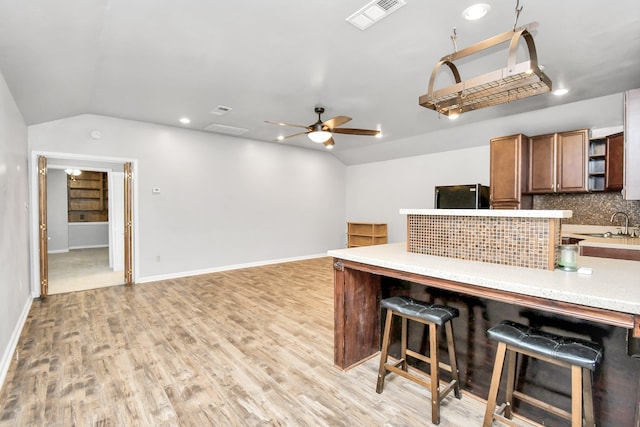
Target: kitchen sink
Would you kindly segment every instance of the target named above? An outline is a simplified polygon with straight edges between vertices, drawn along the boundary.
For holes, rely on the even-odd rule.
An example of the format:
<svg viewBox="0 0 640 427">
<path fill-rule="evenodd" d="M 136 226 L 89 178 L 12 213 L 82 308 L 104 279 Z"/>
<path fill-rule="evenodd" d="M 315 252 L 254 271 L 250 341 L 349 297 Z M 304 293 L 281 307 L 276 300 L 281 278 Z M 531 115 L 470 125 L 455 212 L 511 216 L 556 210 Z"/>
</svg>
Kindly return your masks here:
<svg viewBox="0 0 640 427">
<path fill-rule="evenodd" d="M 607 238 L 627 238 L 632 237 L 628 234 L 615 234 L 608 232 L 604 233 L 574 233 L 576 234 L 584 236 L 594 237 Z"/>
</svg>

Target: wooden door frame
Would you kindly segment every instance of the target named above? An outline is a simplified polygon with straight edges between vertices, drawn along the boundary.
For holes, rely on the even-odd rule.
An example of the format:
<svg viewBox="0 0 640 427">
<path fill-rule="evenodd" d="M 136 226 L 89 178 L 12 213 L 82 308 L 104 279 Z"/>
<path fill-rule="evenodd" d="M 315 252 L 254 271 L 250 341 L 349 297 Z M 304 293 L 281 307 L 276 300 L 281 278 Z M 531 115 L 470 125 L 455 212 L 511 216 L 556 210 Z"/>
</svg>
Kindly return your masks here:
<svg viewBox="0 0 640 427">
<path fill-rule="evenodd" d="M 130 276 L 132 284 L 138 280 L 139 263 L 138 226 L 138 186 L 135 177 L 138 166 L 137 159 L 94 156 L 69 153 L 32 151 L 29 160 L 30 226 L 29 225 L 31 243 L 30 256 L 31 284 L 31 293 L 33 298 L 41 297 L 40 246 L 40 230 L 39 215 L 40 211 L 39 190 L 39 177 L 38 158 L 42 156 L 49 160 L 61 160 L 80 163 L 85 162 L 109 163 L 120 166 L 130 162 L 132 170 L 132 180 L 130 188 L 130 200 L 132 211 L 130 216 L 132 231 L 130 235 L 131 242 L 129 255 L 132 259 Z"/>
<path fill-rule="evenodd" d="M 44 156 L 38 156 L 37 161 L 38 185 L 38 229 L 39 271 L 40 295 L 42 299 L 48 297 L 48 232 L 47 228 L 48 224 L 47 215 L 47 158 Z"/>
<path fill-rule="evenodd" d="M 133 243 L 132 239 L 133 231 L 133 219 L 132 215 L 133 211 L 133 166 L 131 162 L 127 162 L 123 164 L 124 174 L 124 259 L 124 279 L 125 285 L 131 286 L 134 282 L 133 273 L 133 257 L 132 248 Z"/>
</svg>

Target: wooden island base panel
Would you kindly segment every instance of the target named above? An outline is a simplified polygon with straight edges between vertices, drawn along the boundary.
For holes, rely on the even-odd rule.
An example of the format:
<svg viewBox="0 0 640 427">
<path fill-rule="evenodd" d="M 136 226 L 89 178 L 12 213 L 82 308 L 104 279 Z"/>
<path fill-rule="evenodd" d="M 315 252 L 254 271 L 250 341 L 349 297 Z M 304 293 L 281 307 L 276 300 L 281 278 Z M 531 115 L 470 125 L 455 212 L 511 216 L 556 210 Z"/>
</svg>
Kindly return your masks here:
<svg viewBox="0 0 640 427">
<path fill-rule="evenodd" d="M 640 426 L 640 356 L 638 352 L 640 337 L 640 262 L 579 257 L 580 265 L 588 265 L 594 270 L 590 276 L 573 272 L 540 270 L 410 253 L 406 251 L 406 243 L 337 250 L 328 252 L 334 259 L 334 363 L 337 368 L 346 370 L 376 356 L 381 348 L 381 322 L 380 299 L 396 295 L 408 295 L 416 299 L 452 305 L 460 310 L 460 317 L 453 321 L 463 391 L 487 399 L 496 346 L 486 338 L 486 329 L 506 319 L 515 321 L 569 336 L 581 337 L 601 343 L 605 349 L 603 363 L 594 374 L 595 415 L 599 426 Z M 536 360 L 525 360 L 519 371 L 520 387 L 528 393 L 570 409 L 570 390 L 567 386 L 568 371 Z M 519 413 L 547 426 L 566 425 L 564 421 L 523 403 L 519 408 Z M 410 345 L 418 349 L 427 345 L 423 328 L 410 328 Z M 446 349 L 442 348 L 441 354 L 446 364 Z M 399 343 L 394 343 L 391 354 L 397 351 Z"/>
</svg>

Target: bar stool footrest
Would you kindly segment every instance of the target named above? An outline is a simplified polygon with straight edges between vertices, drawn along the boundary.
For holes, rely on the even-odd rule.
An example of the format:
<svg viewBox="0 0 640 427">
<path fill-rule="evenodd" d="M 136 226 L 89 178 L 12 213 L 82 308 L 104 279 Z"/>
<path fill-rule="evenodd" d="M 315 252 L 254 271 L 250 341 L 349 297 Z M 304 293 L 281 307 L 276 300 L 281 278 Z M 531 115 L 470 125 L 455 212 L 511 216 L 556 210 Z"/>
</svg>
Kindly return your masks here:
<svg viewBox="0 0 640 427">
<path fill-rule="evenodd" d="M 571 421 L 571 413 L 548 403 L 538 399 L 530 395 L 525 394 L 519 391 L 513 390 L 513 398 L 516 398 L 523 402 L 528 403 L 528 404 L 544 410 L 557 416 Z"/>
<path fill-rule="evenodd" d="M 448 383 L 447 384 L 440 392 L 440 400 L 442 400 L 453 390 L 454 390 L 457 383 L 458 382 L 454 379 Z M 461 399 L 461 397 L 456 397 L 457 399 Z"/>
</svg>

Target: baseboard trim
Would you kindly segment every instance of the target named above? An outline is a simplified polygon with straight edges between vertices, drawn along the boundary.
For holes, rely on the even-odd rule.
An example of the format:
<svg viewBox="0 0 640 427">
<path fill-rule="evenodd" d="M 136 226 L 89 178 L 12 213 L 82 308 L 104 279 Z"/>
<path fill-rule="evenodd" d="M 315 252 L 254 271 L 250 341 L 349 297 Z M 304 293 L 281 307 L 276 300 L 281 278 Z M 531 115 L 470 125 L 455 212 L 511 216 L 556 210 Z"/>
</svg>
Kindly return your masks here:
<svg viewBox="0 0 640 427">
<path fill-rule="evenodd" d="M 263 261 L 248 263 L 230 265 L 205 269 L 160 275 L 141 277 L 136 279 L 136 283 L 146 283 L 185 277 L 207 274 L 225 271 L 276 264 L 326 257 L 326 254 L 314 254 L 316 255 L 311 255 Z"/>
<path fill-rule="evenodd" d="M 110 246 L 107 244 L 105 245 L 103 244 L 99 245 L 91 245 L 75 246 L 71 246 L 70 245 L 69 250 L 83 249 L 100 248 L 107 248 Z"/>
<path fill-rule="evenodd" d="M 16 325 L 0 362 L 0 390 L 2 389 L 11 363 L 12 357 L 14 354 L 23 328 L 29 313 L 33 300 L 32 298 L 28 298 L 26 303 Z"/>
<path fill-rule="evenodd" d="M 69 252 L 69 249 L 61 249 L 57 250 L 50 250 L 49 249 L 48 254 L 52 254 L 67 253 Z"/>
</svg>

